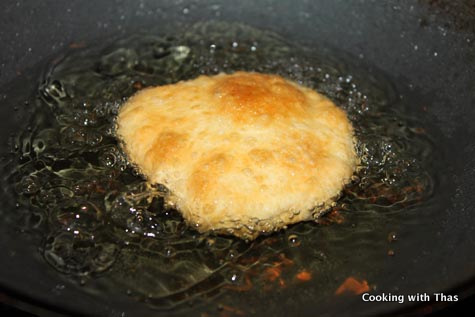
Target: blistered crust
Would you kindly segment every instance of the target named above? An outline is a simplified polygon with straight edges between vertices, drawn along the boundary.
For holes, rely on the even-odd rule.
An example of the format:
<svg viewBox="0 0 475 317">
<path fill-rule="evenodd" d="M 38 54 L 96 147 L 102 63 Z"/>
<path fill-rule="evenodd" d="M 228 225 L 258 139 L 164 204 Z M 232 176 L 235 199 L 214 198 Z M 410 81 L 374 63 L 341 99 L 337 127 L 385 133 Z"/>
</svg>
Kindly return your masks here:
<svg viewBox="0 0 475 317">
<path fill-rule="evenodd" d="M 240 72 L 231 75 L 221 74 L 212 77 L 201 76 L 196 79 L 175 84 L 145 89 L 137 93 L 121 108 L 118 118 L 118 135 L 122 140 L 129 159 L 137 165 L 150 182 L 164 184 L 170 191 L 169 202 L 174 204 L 188 222 L 194 224 L 199 231 L 213 230 L 251 239 L 262 233 L 277 230 L 288 224 L 310 219 L 328 206 L 349 180 L 354 171 L 357 161 L 354 149 L 353 131 L 344 111 L 335 106 L 330 100 L 314 91 L 274 75 Z"/>
</svg>

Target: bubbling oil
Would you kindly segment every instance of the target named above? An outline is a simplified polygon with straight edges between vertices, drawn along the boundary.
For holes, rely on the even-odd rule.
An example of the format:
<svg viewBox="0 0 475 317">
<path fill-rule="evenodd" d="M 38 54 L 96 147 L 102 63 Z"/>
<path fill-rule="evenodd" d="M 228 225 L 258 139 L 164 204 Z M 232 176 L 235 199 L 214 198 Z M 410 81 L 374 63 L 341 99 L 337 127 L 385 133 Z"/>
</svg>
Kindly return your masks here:
<svg viewBox="0 0 475 317">
<path fill-rule="evenodd" d="M 286 41 L 275 34 L 239 24 L 213 22 L 197 24 L 185 32 L 164 36 L 149 34 L 135 35 L 110 44 L 72 51 L 53 65 L 40 84 L 37 96 L 31 103 L 37 106 L 29 127 L 18 135 L 9 164 L 14 167 L 8 180 L 20 204 L 28 206 L 29 212 L 24 215 L 26 222 L 43 236 L 41 252 L 45 260 L 61 273 L 84 282 L 101 275 L 104 289 L 119 289 L 136 300 L 144 301 L 159 309 L 186 307 L 185 302 L 205 302 L 236 291 L 267 292 L 269 285 L 293 287 L 292 276 L 303 269 L 329 277 L 342 258 L 338 256 L 357 246 L 362 250 L 373 248 L 365 238 L 340 247 L 337 242 L 370 231 L 397 214 L 428 202 L 434 190 L 434 176 L 430 171 L 430 159 L 433 154 L 433 144 L 420 122 L 407 115 L 404 104 L 389 81 L 351 66 L 351 60 L 340 59 L 338 54 L 322 53 L 316 47 L 303 47 Z M 248 242 L 229 236 L 199 234 L 185 223 L 178 212 L 164 203 L 165 186 L 151 185 L 128 163 L 115 135 L 115 118 L 119 108 L 127 98 L 144 87 L 169 84 L 203 75 L 209 75 L 239 70 L 277 74 L 323 93 L 346 111 L 355 128 L 361 165 L 354 177 L 328 215 L 311 222 L 300 223 L 272 235 Z"/>
</svg>

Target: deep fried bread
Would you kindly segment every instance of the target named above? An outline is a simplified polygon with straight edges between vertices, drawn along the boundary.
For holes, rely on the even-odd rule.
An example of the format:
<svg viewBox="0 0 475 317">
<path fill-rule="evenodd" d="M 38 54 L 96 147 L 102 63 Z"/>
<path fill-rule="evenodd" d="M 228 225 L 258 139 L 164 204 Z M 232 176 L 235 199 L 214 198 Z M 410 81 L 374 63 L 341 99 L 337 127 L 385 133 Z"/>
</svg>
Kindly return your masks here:
<svg viewBox="0 0 475 317">
<path fill-rule="evenodd" d="M 128 100 L 119 112 L 117 133 L 129 158 L 151 182 L 165 185 L 171 193 L 167 198 L 181 212 L 186 220 L 202 232 L 212 230 L 250 239 L 257 237 L 260 233 L 275 231 L 289 224 L 310 219 L 325 210 L 349 181 L 355 169 L 357 159 L 354 148 L 353 129 L 344 112 L 323 95 L 275 75 L 243 72 L 237 72 L 231 75 L 201 76 L 193 80 L 142 90 Z"/>
</svg>

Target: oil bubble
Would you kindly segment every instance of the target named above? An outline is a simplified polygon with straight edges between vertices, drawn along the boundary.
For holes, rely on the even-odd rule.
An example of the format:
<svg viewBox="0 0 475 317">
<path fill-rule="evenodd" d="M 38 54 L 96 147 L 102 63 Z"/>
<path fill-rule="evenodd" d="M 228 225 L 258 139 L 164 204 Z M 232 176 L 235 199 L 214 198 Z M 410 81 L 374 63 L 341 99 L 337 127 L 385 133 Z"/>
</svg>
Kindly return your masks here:
<svg viewBox="0 0 475 317">
<path fill-rule="evenodd" d="M 105 152 L 101 154 L 100 160 L 101 164 L 106 167 L 112 167 L 117 163 L 117 159 L 116 155 L 112 152 Z"/>
<path fill-rule="evenodd" d="M 389 243 L 397 241 L 399 237 L 398 236 L 396 232 L 390 232 L 388 235 L 387 239 Z"/>
<path fill-rule="evenodd" d="M 296 247 L 300 246 L 301 242 L 301 240 L 298 235 L 294 234 L 290 234 L 287 239 L 291 247 Z"/>
<path fill-rule="evenodd" d="M 175 61 L 180 62 L 187 58 L 191 51 L 189 47 L 181 45 L 181 46 L 172 47 L 171 49 L 171 53 Z"/>
<path fill-rule="evenodd" d="M 230 270 L 232 271 L 228 272 L 227 279 L 229 283 L 234 284 L 239 284 L 241 280 L 242 276 L 242 273 L 236 270 Z"/>
<path fill-rule="evenodd" d="M 176 251 L 173 247 L 169 246 L 168 246 L 164 248 L 163 255 L 166 257 L 170 258 L 175 256 L 176 255 Z"/>
<path fill-rule="evenodd" d="M 30 195 L 37 193 L 40 189 L 39 180 L 34 176 L 27 176 L 23 177 L 18 187 L 18 192 L 23 194 Z"/>
</svg>

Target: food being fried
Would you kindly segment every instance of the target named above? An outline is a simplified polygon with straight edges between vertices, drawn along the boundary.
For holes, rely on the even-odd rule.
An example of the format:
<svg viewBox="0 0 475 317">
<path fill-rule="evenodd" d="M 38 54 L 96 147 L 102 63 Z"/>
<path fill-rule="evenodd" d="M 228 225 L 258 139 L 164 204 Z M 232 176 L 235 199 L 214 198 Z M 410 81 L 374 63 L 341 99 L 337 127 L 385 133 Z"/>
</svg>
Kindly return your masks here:
<svg viewBox="0 0 475 317">
<path fill-rule="evenodd" d="M 233 74 L 221 74 L 214 76 L 201 76 L 196 79 L 142 90 L 128 100 L 119 112 L 117 133 L 129 158 L 147 178 L 149 182 L 162 184 L 170 190 L 166 199 L 180 211 L 187 222 L 195 226 L 201 233 L 210 230 L 249 239 L 255 238 L 260 234 L 278 230 L 289 224 L 312 219 L 327 209 L 350 179 L 358 161 L 355 153 L 353 130 L 345 112 L 321 94 L 279 76 L 248 72 L 237 72 Z"/>
</svg>

